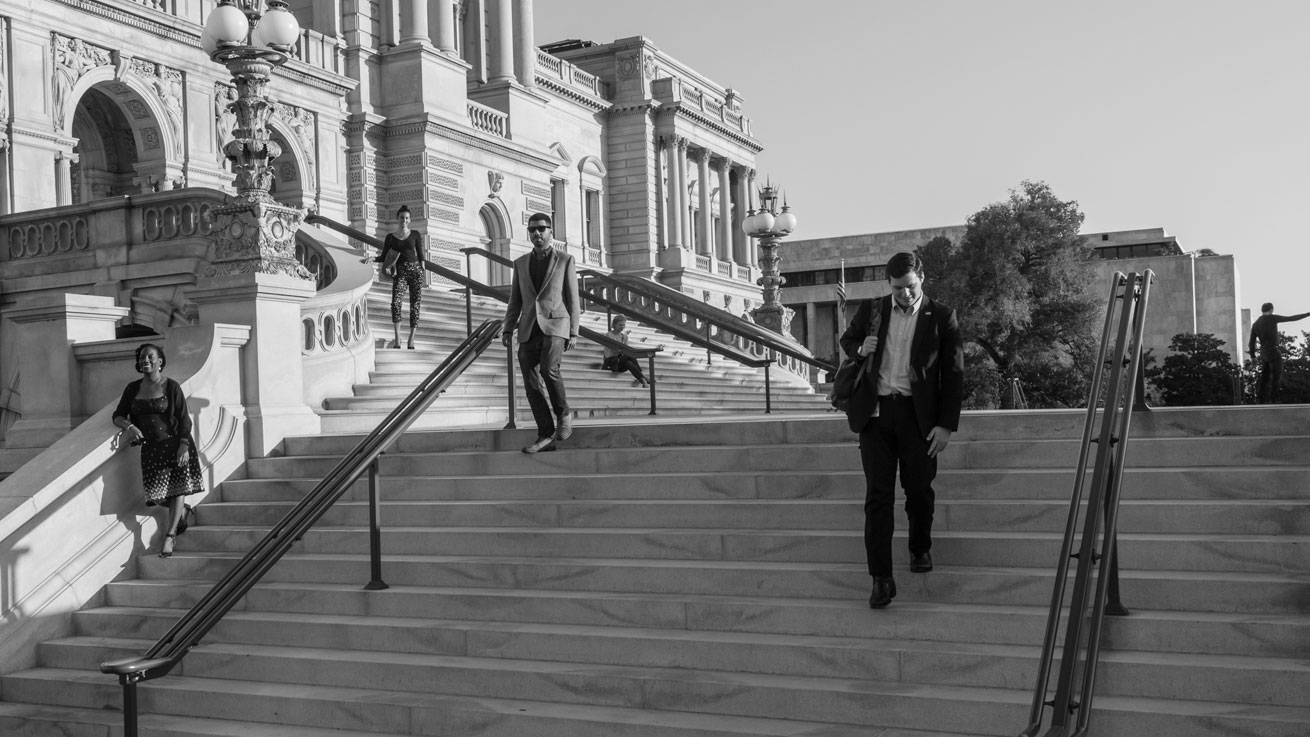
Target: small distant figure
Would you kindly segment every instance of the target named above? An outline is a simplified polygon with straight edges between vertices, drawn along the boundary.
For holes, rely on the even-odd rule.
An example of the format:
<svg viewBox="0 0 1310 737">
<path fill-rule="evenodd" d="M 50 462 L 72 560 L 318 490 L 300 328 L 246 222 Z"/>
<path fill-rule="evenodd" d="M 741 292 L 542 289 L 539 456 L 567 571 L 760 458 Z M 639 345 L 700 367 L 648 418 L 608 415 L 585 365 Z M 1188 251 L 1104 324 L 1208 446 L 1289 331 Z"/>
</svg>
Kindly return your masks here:
<svg viewBox="0 0 1310 737">
<path fill-rule="evenodd" d="M 383 250 L 376 260 L 384 264 L 384 272 L 393 279 L 391 299 L 391 318 L 393 325 L 393 339 L 386 348 L 400 348 L 399 324 L 401 319 L 401 307 L 404 294 L 408 291 L 410 312 L 409 317 L 408 349 L 415 349 L 414 334 L 419 321 L 425 262 L 422 233 L 411 229 L 411 212 L 407 206 L 401 206 L 397 212 L 399 223 L 397 230 L 386 236 Z"/>
<path fill-rule="evenodd" d="M 632 356 L 615 349 L 604 346 L 602 368 L 617 374 L 627 370 L 634 378 L 636 384 L 642 387 L 648 387 L 649 385 L 636 358 Z M 617 315 L 612 318 L 607 337 L 615 341 L 626 345 L 628 341 L 628 333 L 626 329 L 626 317 L 622 315 Z"/>
<path fill-rule="evenodd" d="M 179 384 L 163 375 L 166 359 L 163 349 L 151 342 L 137 347 L 135 368 L 144 378 L 127 383 L 113 416 L 113 423 L 122 430 L 122 437 L 131 445 L 141 447 L 140 459 L 146 506 L 166 506 L 168 510 L 165 526 L 165 534 L 159 555 L 166 558 L 172 556 L 176 537 L 187 530 L 192 507 L 184 503 L 184 497 L 203 491 L 203 478 L 192 433 L 192 424 L 185 397 Z"/>
<path fill-rule="evenodd" d="M 575 347 L 580 327 L 580 315 L 578 285 L 573 257 L 566 252 L 555 249 L 551 216 L 537 212 L 529 217 L 528 233 L 534 249 L 514 261 L 512 284 L 502 328 L 502 339 L 507 347 L 512 345 L 515 329 L 518 333 L 518 358 L 526 394 L 537 428 L 538 438 L 522 449 L 524 453 L 535 453 L 555 450 L 555 440 L 564 441 L 572 435 L 572 418 L 560 369 L 564 352 Z"/>
<path fill-rule="evenodd" d="M 1259 344 L 1259 356 L 1261 367 L 1257 387 L 1257 403 L 1266 404 L 1277 403 L 1281 387 L 1283 359 L 1278 346 L 1279 336 L 1278 323 L 1295 322 L 1310 316 L 1310 312 L 1289 316 L 1273 314 L 1274 305 L 1266 301 L 1262 306 L 1262 314 L 1254 323 L 1250 331 L 1249 354 L 1253 357 L 1257 355 L 1257 340 Z"/>
</svg>

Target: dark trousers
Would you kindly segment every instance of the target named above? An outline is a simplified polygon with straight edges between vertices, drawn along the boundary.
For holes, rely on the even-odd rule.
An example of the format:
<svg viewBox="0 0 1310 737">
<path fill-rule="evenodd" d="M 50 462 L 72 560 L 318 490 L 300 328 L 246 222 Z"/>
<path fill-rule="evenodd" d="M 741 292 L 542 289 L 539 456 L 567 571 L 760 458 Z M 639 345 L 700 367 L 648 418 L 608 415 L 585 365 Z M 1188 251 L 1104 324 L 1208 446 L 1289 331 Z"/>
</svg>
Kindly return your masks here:
<svg viewBox="0 0 1310 737">
<path fill-rule="evenodd" d="M 624 354 L 620 354 L 615 356 L 610 356 L 603 359 L 602 368 L 615 373 L 620 373 L 627 370 L 636 380 L 644 381 L 644 376 L 639 363 L 634 357 Z"/>
<path fill-rule="evenodd" d="M 892 577 L 892 541 L 894 530 L 895 483 L 898 469 L 905 494 L 905 509 L 908 519 L 909 549 L 912 554 L 929 552 L 931 545 L 931 534 L 935 497 L 932 485 L 937 469 L 937 460 L 927 455 L 928 442 L 918 426 L 911 397 L 879 399 L 879 412 L 860 433 L 861 458 L 866 481 L 864 540 L 870 576 Z"/>
<path fill-rule="evenodd" d="M 555 417 L 565 415 L 569 410 L 560 368 L 566 342 L 563 338 L 547 336 L 538 329 L 534 329 L 528 341 L 520 344 L 518 350 L 518 357 L 526 395 L 538 429 L 538 437 L 552 436 L 556 428 Z"/>
<path fill-rule="evenodd" d="M 1283 361 L 1280 351 L 1276 348 L 1265 348 L 1260 349 L 1261 367 L 1257 387 L 1257 402 L 1262 403 L 1276 403 L 1280 392 Z"/>
</svg>

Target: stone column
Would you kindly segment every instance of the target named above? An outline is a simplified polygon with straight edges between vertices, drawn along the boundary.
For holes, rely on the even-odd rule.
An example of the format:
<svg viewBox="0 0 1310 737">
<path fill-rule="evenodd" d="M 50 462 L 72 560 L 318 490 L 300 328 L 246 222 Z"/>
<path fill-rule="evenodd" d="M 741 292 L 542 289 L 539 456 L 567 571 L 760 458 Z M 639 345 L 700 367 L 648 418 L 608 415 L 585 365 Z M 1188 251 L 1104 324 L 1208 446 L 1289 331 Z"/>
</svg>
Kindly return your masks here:
<svg viewBox="0 0 1310 737">
<path fill-rule="evenodd" d="M 682 198 L 679 193 L 683 190 L 681 179 L 681 168 L 679 164 L 680 152 L 680 143 L 678 139 L 672 138 L 667 142 L 666 155 L 668 171 L 667 226 L 667 243 L 670 248 L 679 248 L 683 246 L 682 229 L 682 221 L 686 218 L 682 217 Z"/>
<path fill-rule="evenodd" d="M 826 355 L 826 352 L 821 353 L 818 345 L 817 304 L 813 302 L 809 302 L 804 305 L 806 316 L 806 346 L 815 356 Z"/>
<path fill-rule="evenodd" d="M 686 138 L 680 138 L 678 142 L 678 149 L 677 162 L 679 169 L 679 185 L 677 191 L 679 202 L 678 216 L 681 224 L 680 243 L 685 248 L 690 247 L 692 240 L 692 225 L 689 207 L 689 181 L 687 161 L 689 142 Z"/>
<path fill-rule="evenodd" d="M 656 246 L 659 251 L 668 248 L 668 214 L 669 208 L 666 199 L 668 192 L 668 188 L 664 181 L 666 174 L 663 160 L 667 157 L 668 143 L 666 137 L 658 136 L 655 142 L 655 196 L 657 208 L 656 217 Z"/>
<path fill-rule="evenodd" d="M 404 13 L 402 17 L 402 31 L 400 37 L 400 43 L 421 42 L 430 43 L 428 31 L 429 25 L 427 0 L 405 0 L 404 7 Z"/>
<path fill-rule="evenodd" d="M 732 228 L 734 261 L 739 264 L 753 266 L 754 262 L 750 257 L 749 239 L 743 229 L 743 225 L 746 213 L 749 208 L 749 197 L 747 191 L 746 173 L 744 168 L 736 167 L 736 174 L 733 185 L 733 198 L 736 204 L 736 210 L 733 215 Z"/>
<path fill-rule="evenodd" d="M 71 348 L 76 343 L 114 340 L 116 323 L 129 315 L 130 309 L 116 305 L 110 297 L 66 293 L 39 297 L 21 306 L 4 310 L 4 316 L 15 324 L 17 337 L 15 343 L 23 348 L 17 356 L 22 415 L 6 433 L 6 446 L 12 448 L 45 447 L 67 434 L 83 418 L 79 417 L 82 401 L 82 372 Z"/>
<path fill-rule="evenodd" d="M 537 49 L 535 45 L 533 21 L 533 0 L 514 0 L 513 8 L 514 16 L 513 28 L 516 45 L 516 76 L 520 84 L 527 88 L 535 88 L 535 71 L 537 60 Z"/>
<path fill-rule="evenodd" d="M 437 22 L 436 26 L 437 30 L 436 46 L 441 51 L 453 55 L 456 51 L 455 37 L 458 20 L 455 14 L 455 0 L 436 0 Z"/>
<path fill-rule="evenodd" d="M 56 205 L 61 206 L 72 204 L 72 188 L 71 167 L 76 158 L 75 154 L 60 152 L 56 154 L 55 167 Z"/>
<path fill-rule="evenodd" d="M 730 162 L 725 158 L 720 158 L 715 160 L 719 183 L 719 200 L 720 216 L 716 251 L 719 259 L 726 262 L 733 261 L 732 214 L 730 199 Z"/>
<path fill-rule="evenodd" d="M 490 62 L 490 82 L 505 82 L 514 79 L 513 14 L 513 0 L 493 0 L 490 4 L 490 24 L 496 40 L 494 50 Z"/>
<path fill-rule="evenodd" d="M 698 251 L 701 255 L 714 256 L 712 219 L 710 170 L 710 152 L 704 148 L 697 151 L 698 174 L 699 214 L 697 225 L 698 231 Z"/>
<path fill-rule="evenodd" d="M 757 209 L 755 184 L 756 178 L 756 173 L 754 169 L 750 169 L 746 171 L 747 179 L 747 187 L 748 209 L 753 210 Z M 747 261 L 754 265 L 758 264 L 759 256 L 759 251 L 758 244 L 756 239 L 747 237 L 745 240 L 747 248 Z"/>
</svg>

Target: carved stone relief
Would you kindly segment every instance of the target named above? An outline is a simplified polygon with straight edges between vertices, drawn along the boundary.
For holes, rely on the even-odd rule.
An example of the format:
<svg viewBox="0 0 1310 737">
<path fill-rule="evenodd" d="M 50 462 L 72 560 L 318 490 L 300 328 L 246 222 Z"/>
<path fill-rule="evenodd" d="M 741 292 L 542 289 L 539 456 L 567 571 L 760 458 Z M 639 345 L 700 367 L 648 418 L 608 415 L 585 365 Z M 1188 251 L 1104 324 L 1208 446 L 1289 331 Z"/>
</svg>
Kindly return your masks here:
<svg viewBox="0 0 1310 737">
<path fill-rule="evenodd" d="M 109 49 L 86 43 L 80 39 L 67 37 L 52 33 L 55 68 L 53 78 L 54 122 L 57 129 L 63 129 L 68 118 L 69 97 L 73 87 L 82 76 L 93 69 L 113 63 L 113 55 Z"/>
</svg>

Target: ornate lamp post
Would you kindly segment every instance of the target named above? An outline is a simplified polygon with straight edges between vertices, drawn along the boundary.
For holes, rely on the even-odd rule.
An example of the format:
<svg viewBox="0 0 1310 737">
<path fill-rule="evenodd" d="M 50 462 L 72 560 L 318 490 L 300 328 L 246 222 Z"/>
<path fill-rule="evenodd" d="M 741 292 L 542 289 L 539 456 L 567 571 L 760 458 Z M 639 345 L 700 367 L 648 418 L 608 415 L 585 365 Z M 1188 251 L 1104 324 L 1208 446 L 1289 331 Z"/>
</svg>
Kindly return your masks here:
<svg viewBox="0 0 1310 737">
<path fill-rule="evenodd" d="M 285 0 L 223 0 L 209 16 L 200 42 L 211 59 L 228 67 L 237 91 L 237 99 L 227 107 L 235 116 L 233 138 L 224 145 L 223 152 L 234 168 L 237 203 L 213 210 L 211 228 L 215 241 L 215 256 L 206 276 L 246 273 L 283 274 L 300 278 L 313 278 L 295 259 L 294 237 L 304 215 L 302 210 L 278 204 L 269 193 L 275 174 L 272 161 L 282 153 L 281 146 L 270 137 L 268 123 L 277 103 L 264 91 L 274 68 L 286 62 L 301 30 Z"/>
<path fill-rule="evenodd" d="M 206 219 L 213 244 L 210 264 L 187 294 L 199 306 L 201 323 L 250 325 L 250 341 L 243 350 L 241 383 L 244 397 L 246 449 L 251 456 L 267 456 L 288 435 L 317 433 L 322 425 L 304 400 L 306 386 L 301 353 L 306 341 L 302 328 L 301 302 L 314 296 L 316 287 L 311 274 L 296 260 L 295 239 L 305 212 L 276 202 L 269 192 L 275 176 L 272 162 L 282 153 L 280 145 L 271 139 L 268 123 L 277 103 L 265 91 L 273 69 L 286 62 L 300 32 L 298 24 L 283 0 L 223 0 L 208 17 L 201 43 L 212 59 L 228 68 L 238 95 L 227 107 L 234 118 L 233 137 L 222 149 L 234 168 L 237 193 L 232 203 L 209 211 Z"/>
<path fill-rule="evenodd" d="M 784 200 L 781 206 L 781 213 L 777 210 L 778 192 L 770 183 L 760 191 L 760 207 L 758 211 L 750 210 L 743 222 L 743 228 L 747 236 L 758 239 L 759 261 L 762 275 L 756 282 L 763 287 L 763 303 L 751 313 L 757 324 L 784 335 L 789 335 L 790 323 L 794 312 L 779 302 L 779 293 L 786 280 L 780 275 L 778 266 L 781 261 L 776 252 L 782 237 L 789 234 L 795 229 L 797 221 Z"/>
</svg>

